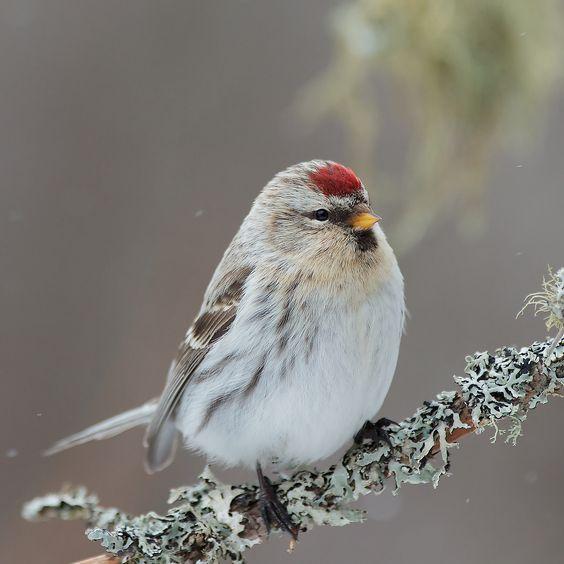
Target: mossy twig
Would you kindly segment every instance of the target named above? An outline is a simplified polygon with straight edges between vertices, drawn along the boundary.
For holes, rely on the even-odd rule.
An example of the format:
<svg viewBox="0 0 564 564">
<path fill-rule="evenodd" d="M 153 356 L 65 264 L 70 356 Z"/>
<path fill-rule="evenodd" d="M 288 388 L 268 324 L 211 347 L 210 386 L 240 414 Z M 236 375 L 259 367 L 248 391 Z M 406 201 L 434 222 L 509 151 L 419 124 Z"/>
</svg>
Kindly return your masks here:
<svg viewBox="0 0 564 564">
<path fill-rule="evenodd" d="M 303 533 L 316 525 L 339 526 L 361 521 L 365 518 L 361 511 L 350 508 L 350 504 L 363 495 L 382 492 L 387 481 L 392 482 L 395 492 L 404 484 L 438 484 L 440 477 L 448 473 L 451 448 L 465 435 L 482 432 L 485 426 L 494 425 L 497 436 L 505 434 L 506 441 L 515 443 L 529 410 L 547 402 L 550 396 L 562 395 L 564 388 L 564 342 L 560 325 L 559 338 L 534 343 L 525 348 L 504 347 L 492 353 L 483 352 L 468 356 L 465 375 L 453 378 L 458 386 L 457 391 L 441 392 L 434 400 L 425 402 L 411 417 L 388 429 L 391 445 L 370 443 L 351 446 L 339 463 L 324 471 L 301 470 L 275 484 L 280 497 L 287 505 L 289 513 Z M 222 484 L 207 467 L 195 485 L 172 490 L 169 500 L 172 506 L 165 516 L 153 512 L 134 517 L 116 509 L 100 507 L 97 497 L 82 488 L 69 489 L 32 500 L 24 506 L 24 518 L 35 520 L 50 518 L 86 520 L 88 538 L 99 542 L 109 555 L 115 557 L 106 562 L 158 563 L 215 562 L 225 558 L 241 562 L 247 549 L 266 540 L 267 533 L 261 519 L 257 487 L 253 484 L 234 485 Z M 545 303 L 553 314 L 556 294 L 545 287 Z M 554 280 L 563 282 L 564 272 L 562 268 Z M 85 562 L 105 562 L 96 559 Z"/>
</svg>

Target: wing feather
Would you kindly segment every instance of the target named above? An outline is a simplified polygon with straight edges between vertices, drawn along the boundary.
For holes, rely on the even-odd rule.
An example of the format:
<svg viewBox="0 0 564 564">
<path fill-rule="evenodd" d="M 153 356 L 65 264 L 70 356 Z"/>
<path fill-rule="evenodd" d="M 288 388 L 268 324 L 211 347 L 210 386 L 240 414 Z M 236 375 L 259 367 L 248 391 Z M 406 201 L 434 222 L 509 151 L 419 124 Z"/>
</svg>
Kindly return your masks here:
<svg viewBox="0 0 564 564">
<path fill-rule="evenodd" d="M 158 471 L 169 464 L 174 453 L 177 434 L 174 424 L 175 413 L 183 393 L 192 375 L 201 363 L 210 349 L 229 329 L 237 314 L 237 308 L 243 294 L 245 282 L 251 271 L 245 267 L 230 272 L 218 280 L 216 293 L 209 298 L 181 344 L 174 368 L 167 382 L 145 436 L 145 444 L 148 449 L 146 460 L 146 467 L 149 472 Z"/>
</svg>

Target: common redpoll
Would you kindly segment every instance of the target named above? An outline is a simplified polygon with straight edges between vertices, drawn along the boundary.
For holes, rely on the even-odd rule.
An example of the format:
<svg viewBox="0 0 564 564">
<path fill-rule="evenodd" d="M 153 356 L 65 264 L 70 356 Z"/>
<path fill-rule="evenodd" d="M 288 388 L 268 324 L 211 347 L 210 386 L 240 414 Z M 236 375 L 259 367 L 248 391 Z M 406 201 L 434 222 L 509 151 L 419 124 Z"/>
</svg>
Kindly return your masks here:
<svg viewBox="0 0 564 564">
<path fill-rule="evenodd" d="M 225 465 L 257 465 L 267 523 L 274 521 L 295 536 L 297 532 L 271 490 L 270 482 L 262 474 L 261 465 L 276 461 L 286 467 L 310 463 L 329 456 L 353 436 L 378 411 L 386 395 L 395 371 L 404 320 L 403 279 L 393 252 L 368 203 L 368 193 L 351 169 L 330 161 L 316 160 L 295 165 L 276 175 L 261 191 L 211 279 L 199 314 L 182 341 L 161 397 L 54 444 L 49 454 L 95 439 L 103 439 L 139 425 L 148 425 L 145 440 L 148 451 L 145 465 L 150 473 L 166 467 L 173 457 L 179 432 L 188 446 Z"/>
</svg>

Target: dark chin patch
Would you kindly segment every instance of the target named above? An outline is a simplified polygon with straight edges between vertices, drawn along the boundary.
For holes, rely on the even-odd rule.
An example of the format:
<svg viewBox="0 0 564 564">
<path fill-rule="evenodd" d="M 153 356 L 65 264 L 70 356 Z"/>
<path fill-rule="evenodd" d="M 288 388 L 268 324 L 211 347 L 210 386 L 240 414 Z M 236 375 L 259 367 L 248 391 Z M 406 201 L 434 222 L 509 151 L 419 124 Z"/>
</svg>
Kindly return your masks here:
<svg viewBox="0 0 564 564">
<path fill-rule="evenodd" d="M 373 250 L 377 248 L 378 244 L 376 237 L 372 229 L 367 230 L 359 231 L 353 231 L 353 236 L 355 240 L 357 247 L 360 252 L 365 252 Z"/>
</svg>

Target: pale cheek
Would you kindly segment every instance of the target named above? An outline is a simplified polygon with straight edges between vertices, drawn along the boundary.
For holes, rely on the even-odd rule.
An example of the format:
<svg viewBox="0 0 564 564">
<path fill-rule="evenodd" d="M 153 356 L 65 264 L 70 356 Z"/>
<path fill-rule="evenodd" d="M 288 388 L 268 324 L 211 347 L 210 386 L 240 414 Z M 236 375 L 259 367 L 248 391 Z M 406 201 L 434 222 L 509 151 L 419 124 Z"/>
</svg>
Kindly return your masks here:
<svg viewBox="0 0 564 564">
<path fill-rule="evenodd" d="M 305 228 L 301 225 L 293 221 L 283 221 L 279 220 L 273 224 L 268 240 L 273 250 L 287 256 L 298 257 L 301 255 L 309 254 L 309 250 L 315 245 L 318 234 L 310 228 Z"/>
</svg>

